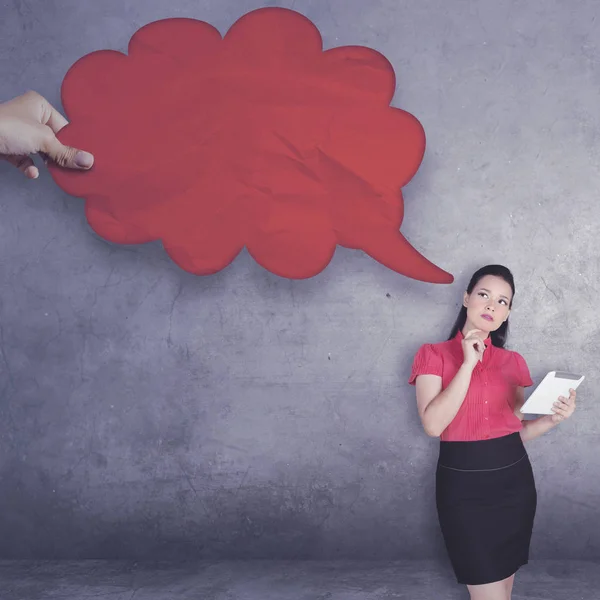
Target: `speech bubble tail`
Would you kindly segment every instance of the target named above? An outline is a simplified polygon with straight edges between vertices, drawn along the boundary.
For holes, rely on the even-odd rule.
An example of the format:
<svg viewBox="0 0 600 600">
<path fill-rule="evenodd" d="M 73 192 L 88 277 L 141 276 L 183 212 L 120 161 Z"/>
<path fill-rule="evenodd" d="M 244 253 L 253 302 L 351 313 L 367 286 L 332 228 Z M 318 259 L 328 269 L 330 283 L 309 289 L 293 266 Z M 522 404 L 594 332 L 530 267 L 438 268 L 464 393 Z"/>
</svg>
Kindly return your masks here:
<svg viewBox="0 0 600 600">
<path fill-rule="evenodd" d="M 369 237 L 368 243 L 363 242 L 361 246 L 364 252 L 381 264 L 401 274 L 413 279 L 430 283 L 449 284 L 454 281 L 454 277 L 449 273 L 436 266 L 415 249 L 400 232 L 383 232 L 379 231 Z"/>
</svg>

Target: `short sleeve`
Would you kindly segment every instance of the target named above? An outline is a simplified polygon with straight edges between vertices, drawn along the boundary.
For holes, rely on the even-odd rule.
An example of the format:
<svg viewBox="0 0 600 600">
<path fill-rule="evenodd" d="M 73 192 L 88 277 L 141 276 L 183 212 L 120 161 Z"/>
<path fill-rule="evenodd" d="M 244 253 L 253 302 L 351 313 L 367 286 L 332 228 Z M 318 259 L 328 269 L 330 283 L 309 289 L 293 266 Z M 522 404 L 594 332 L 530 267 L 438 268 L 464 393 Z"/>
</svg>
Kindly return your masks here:
<svg viewBox="0 0 600 600">
<path fill-rule="evenodd" d="M 517 377 L 518 386 L 528 387 L 533 385 L 529 369 L 525 360 L 519 353 L 513 351 L 513 355 L 515 360 L 516 377 Z"/>
<path fill-rule="evenodd" d="M 424 344 L 418 351 L 414 358 L 410 377 L 408 383 L 415 386 L 416 379 L 419 375 L 430 374 L 442 377 L 443 373 L 443 359 L 441 355 L 432 344 Z"/>
</svg>

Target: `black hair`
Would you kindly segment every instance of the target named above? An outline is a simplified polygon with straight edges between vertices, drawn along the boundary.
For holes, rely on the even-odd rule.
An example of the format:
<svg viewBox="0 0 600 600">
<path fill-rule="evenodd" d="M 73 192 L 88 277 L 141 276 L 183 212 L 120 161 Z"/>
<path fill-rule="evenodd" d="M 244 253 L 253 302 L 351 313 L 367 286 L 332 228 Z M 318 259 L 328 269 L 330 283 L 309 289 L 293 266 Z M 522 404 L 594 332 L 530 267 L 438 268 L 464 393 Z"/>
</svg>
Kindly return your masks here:
<svg viewBox="0 0 600 600">
<path fill-rule="evenodd" d="M 507 267 L 500 265 L 486 265 L 475 272 L 472 276 L 466 291 L 470 295 L 474 288 L 483 277 L 490 275 L 501 278 L 509 284 L 511 288 L 514 299 L 515 289 L 514 279 L 511 272 Z M 502 348 L 505 346 L 507 340 L 509 323 L 507 318 L 497 330 L 490 333 L 491 341 L 492 345 Z M 453 339 L 463 328 L 466 322 L 467 314 L 467 308 L 463 305 L 455 322 L 448 339 Z M 512 308 L 512 297 L 508 308 Z"/>
</svg>

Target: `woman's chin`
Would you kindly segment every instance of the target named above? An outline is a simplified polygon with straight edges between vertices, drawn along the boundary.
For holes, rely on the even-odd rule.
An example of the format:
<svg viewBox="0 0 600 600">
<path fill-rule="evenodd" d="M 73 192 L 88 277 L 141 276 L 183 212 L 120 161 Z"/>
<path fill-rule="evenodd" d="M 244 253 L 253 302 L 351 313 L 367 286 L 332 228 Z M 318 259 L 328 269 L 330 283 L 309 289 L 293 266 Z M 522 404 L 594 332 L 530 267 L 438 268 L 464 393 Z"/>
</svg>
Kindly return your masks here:
<svg viewBox="0 0 600 600">
<path fill-rule="evenodd" d="M 482 319 L 478 320 L 480 321 L 479 329 L 484 332 L 488 334 L 494 331 L 498 328 L 494 322 L 487 321 L 486 319 Z"/>
</svg>

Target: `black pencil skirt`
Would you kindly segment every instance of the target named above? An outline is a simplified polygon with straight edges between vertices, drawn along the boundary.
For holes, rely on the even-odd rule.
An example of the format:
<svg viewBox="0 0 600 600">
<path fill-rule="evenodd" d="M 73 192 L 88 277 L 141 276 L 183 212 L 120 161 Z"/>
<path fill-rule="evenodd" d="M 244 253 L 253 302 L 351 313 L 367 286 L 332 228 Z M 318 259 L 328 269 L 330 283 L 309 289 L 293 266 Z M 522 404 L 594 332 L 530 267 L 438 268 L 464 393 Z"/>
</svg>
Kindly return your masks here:
<svg viewBox="0 0 600 600">
<path fill-rule="evenodd" d="M 467 442 L 440 442 L 440 451 L 436 474 L 436 504 L 443 537 L 458 583 L 470 585 L 481 585 L 506 579 L 528 562 L 530 543 L 537 503 L 537 494 L 531 464 L 519 432 L 501 438 Z"/>
</svg>

